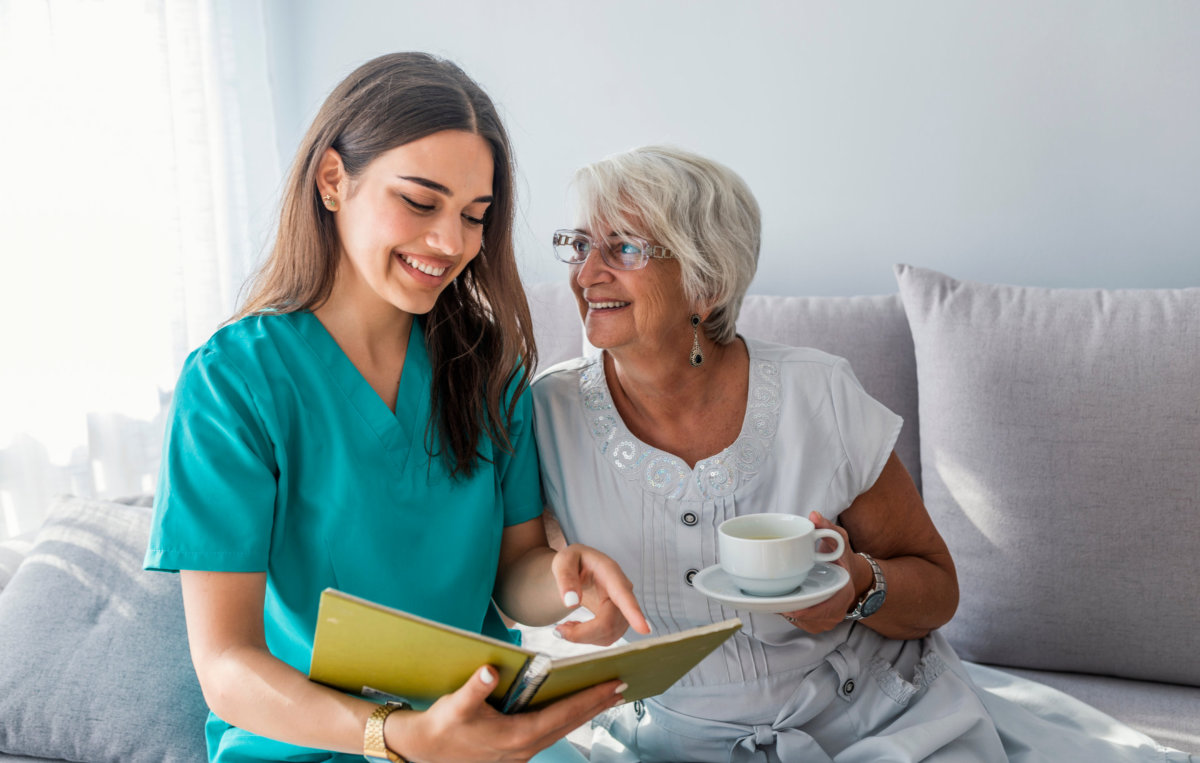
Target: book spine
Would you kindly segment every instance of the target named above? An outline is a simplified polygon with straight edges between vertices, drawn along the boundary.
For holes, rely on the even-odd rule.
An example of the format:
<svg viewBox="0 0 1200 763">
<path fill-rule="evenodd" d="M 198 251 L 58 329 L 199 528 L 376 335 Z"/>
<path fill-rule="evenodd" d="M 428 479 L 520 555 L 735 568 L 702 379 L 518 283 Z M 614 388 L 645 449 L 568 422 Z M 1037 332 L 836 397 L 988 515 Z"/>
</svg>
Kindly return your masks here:
<svg viewBox="0 0 1200 763">
<path fill-rule="evenodd" d="M 539 653 L 529 660 L 516 678 L 501 703 L 500 711 L 507 714 L 519 712 L 529 705 L 536 693 L 549 674 L 549 669 L 552 663 L 551 657 Z"/>
</svg>

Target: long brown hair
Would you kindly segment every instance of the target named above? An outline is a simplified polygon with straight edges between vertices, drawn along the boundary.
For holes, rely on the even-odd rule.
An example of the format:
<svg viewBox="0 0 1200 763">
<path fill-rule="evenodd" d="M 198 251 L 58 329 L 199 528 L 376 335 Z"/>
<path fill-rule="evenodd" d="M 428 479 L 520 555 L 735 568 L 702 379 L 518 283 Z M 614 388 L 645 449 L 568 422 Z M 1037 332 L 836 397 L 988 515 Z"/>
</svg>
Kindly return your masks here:
<svg viewBox="0 0 1200 763">
<path fill-rule="evenodd" d="M 291 169 L 282 199 L 278 232 L 271 254 L 251 283 L 249 297 L 233 320 L 256 313 L 312 310 L 331 294 L 341 250 L 332 214 L 324 209 L 316 182 L 319 162 L 328 147 L 337 151 L 350 178 L 358 176 L 380 153 L 444 130 L 461 130 L 477 134 L 489 144 L 494 160 L 492 202 L 485 216 L 482 251 L 442 293 L 430 313 L 421 320 L 433 371 L 431 419 L 426 439 L 430 455 L 440 452 L 454 476 L 470 476 L 478 465 L 480 438 L 487 433 L 506 452 L 512 449 L 508 431 L 518 396 L 525 390 L 537 358 L 529 309 L 516 266 L 512 236 L 515 205 L 512 158 L 508 137 L 490 97 L 454 63 L 423 53 L 397 53 L 379 57 L 360 66 L 332 91 L 305 135 Z"/>
</svg>

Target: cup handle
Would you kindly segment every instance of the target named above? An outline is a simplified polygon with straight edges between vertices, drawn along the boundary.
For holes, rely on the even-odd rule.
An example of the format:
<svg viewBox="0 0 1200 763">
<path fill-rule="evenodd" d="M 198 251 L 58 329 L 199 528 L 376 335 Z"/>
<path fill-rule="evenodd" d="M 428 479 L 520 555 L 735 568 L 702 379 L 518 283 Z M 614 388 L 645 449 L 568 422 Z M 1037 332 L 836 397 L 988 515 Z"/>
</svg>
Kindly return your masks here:
<svg viewBox="0 0 1200 763">
<path fill-rule="evenodd" d="M 840 533 L 835 530 L 829 529 L 818 529 L 813 532 L 815 542 L 822 538 L 829 538 L 835 540 L 837 544 L 836 550 L 828 552 L 818 552 L 814 553 L 814 560 L 822 562 L 834 562 L 841 556 L 844 550 L 844 540 Z"/>
</svg>

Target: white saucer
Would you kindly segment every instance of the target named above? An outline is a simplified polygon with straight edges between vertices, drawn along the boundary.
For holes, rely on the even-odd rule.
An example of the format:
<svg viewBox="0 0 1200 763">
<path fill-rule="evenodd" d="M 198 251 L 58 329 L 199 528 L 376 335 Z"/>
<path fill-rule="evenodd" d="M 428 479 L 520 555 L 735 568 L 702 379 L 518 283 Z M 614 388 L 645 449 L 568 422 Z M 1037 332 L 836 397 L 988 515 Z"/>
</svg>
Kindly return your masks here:
<svg viewBox="0 0 1200 763">
<path fill-rule="evenodd" d="M 777 596 L 759 596 L 744 594 L 718 564 L 698 572 L 693 579 L 694 588 L 706 596 L 734 609 L 752 612 L 771 613 L 789 612 L 815 605 L 829 598 L 850 580 L 849 572 L 836 564 L 817 562 L 801 586 L 788 593 Z"/>
</svg>

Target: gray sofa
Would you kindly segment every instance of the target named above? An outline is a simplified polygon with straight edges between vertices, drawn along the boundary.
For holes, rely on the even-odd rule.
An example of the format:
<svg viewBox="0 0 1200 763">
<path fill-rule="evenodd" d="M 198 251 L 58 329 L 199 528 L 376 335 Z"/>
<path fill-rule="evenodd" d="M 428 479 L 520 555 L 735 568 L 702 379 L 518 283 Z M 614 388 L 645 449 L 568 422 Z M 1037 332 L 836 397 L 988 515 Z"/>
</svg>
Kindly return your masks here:
<svg viewBox="0 0 1200 763">
<path fill-rule="evenodd" d="M 738 327 L 744 335 L 819 348 L 847 357 L 866 389 L 906 419 L 897 451 L 918 484 L 958 563 L 962 604 L 945 632 L 964 658 L 1030 677 L 1084 700 L 1170 747 L 1200 754 L 1200 458 L 1200 290 L 1114 291 L 1029 289 L 961 282 L 921 269 L 899 267 L 899 294 L 874 297 L 747 297 Z M 50 508 L 45 525 L 34 535 L 0 545 L 0 760 L 204 761 L 204 704 L 188 658 L 177 576 L 139 570 L 150 515 L 145 499 L 117 502 L 64 497 Z M 564 284 L 541 284 L 529 289 L 543 366 L 580 354 L 584 346 L 574 302 Z"/>
</svg>

